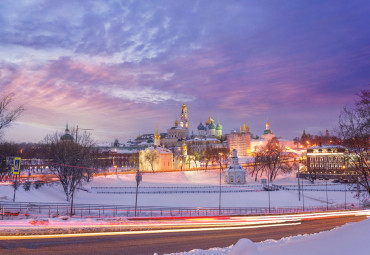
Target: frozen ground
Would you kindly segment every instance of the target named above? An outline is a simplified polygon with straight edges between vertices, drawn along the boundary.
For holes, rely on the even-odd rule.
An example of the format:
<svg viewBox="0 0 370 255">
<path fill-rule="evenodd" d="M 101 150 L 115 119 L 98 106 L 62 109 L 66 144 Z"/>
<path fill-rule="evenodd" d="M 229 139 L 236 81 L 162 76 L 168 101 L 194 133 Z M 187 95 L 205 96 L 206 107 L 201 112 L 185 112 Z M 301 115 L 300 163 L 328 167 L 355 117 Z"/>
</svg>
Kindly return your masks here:
<svg viewBox="0 0 370 255">
<path fill-rule="evenodd" d="M 370 247 L 369 249 L 370 237 L 369 233 L 370 225 L 370 219 L 355 223 L 350 223 L 333 230 L 310 235 L 302 235 L 291 237 L 287 237 L 280 240 L 269 240 L 258 243 L 254 243 L 248 239 L 240 239 L 235 245 L 225 248 L 213 248 L 209 250 L 194 250 L 187 252 L 172 253 L 171 255 L 248 255 L 310 255 L 315 254 L 319 255 L 326 254 L 344 255 L 353 254 L 370 254 Z"/>
<path fill-rule="evenodd" d="M 77 191 L 75 195 L 75 203 L 92 204 L 122 205 L 133 206 L 135 203 L 135 194 L 99 194 L 91 187 L 136 187 L 135 175 L 111 175 L 106 177 L 102 176 L 94 178 L 93 181 L 84 185 L 83 189 Z M 147 173 L 143 174 L 143 180 L 139 188 L 144 187 L 176 187 L 219 186 L 219 171 L 199 171 L 167 173 Z M 157 206 L 180 207 L 218 207 L 219 193 L 181 193 L 179 194 L 139 194 L 138 206 Z M 237 188 L 249 190 L 255 192 L 246 192 L 222 193 L 222 207 L 268 207 L 268 192 L 262 191 L 260 182 L 254 182 L 253 178 L 248 178 L 248 183 Z M 20 186 L 16 194 L 16 202 L 33 202 L 62 203 L 66 202 L 64 193 L 61 187 L 58 183 L 45 185 L 37 190 L 33 188 L 27 192 Z M 294 190 L 280 190 L 271 192 L 271 207 L 301 207 L 303 201 L 298 201 L 298 191 Z M 351 192 L 329 191 L 333 187 L 329 185 L 329 190 L 328 195 L 329 201 L 329 205 L 342 205 L 346 199 L 347 203 L 357 205 L 358 201 Z M 325 191 L 304 191 L 304 197 L 305 206 L 326 206 L 326 195 Z M 5 185 L 0 185 L 0 201 L 12 202 L 13 194 L 13 187 Z M 281 185 L 297 185 L 297 179 L 293 175 L 289 176 L 279 176 L 274 183 Z M 337 185 L 335 187 L 344 189 L 345 185 Z M 321 182 L 321 188 L 325 188 L 325 182 Z M 231 186 L 226 184 L 222 183 L 223 186 Z M 305 185 L 311 184 L 305 181 Z"/>
</svg>

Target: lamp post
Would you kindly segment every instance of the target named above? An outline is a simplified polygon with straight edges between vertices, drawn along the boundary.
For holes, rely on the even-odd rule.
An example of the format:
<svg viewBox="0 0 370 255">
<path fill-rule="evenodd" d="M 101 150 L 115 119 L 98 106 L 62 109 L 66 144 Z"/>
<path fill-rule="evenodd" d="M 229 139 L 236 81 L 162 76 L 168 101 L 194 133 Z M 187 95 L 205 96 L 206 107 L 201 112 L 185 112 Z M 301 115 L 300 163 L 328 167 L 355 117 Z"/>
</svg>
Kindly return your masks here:
<svg viewBox="0 0 370 255">
<path fill-rule="evenodd" d="M 136 193 L 135 208 L 135 216 L 136 218 L 137 206 L 138 190 L 138 187 L 140 183 L 142 180 L 142 175 L 139 170 L 138 168 L 136 175 L 136 180 L 137 184 Z"/>
<path fill-rule="evenodd" d="M 299 174 L 300 176 L 299 169 L 299 164 L 298 166 L 298 173 L 297 177 L 298 181 L 298 198 L 300 202 L 300 178 Z"/>
<path fill-rule="evenodd" d="M 219 153 L 219 157 L 220 169 L 219 184 L 219 215 L 221 215 L 221 179 L 222 163 L 222 159 L 223 153 Z"/>
</svg>

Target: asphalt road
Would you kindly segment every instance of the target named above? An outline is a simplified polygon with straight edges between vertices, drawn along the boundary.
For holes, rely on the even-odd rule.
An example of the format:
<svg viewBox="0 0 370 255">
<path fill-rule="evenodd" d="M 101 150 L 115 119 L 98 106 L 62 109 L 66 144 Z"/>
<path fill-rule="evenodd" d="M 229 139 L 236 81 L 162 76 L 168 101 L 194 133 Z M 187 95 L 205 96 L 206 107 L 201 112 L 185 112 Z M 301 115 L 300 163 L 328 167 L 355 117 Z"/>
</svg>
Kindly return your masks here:
<svg viewBox="0 0 370 255">
<path fill-rule="evenodd" d="M 132 254 L 139 255 L 159 253 L 158 254 L 187 251 L 194 249 L 208 249 L 214 247 L 226 247 L 236 243 L 240 238 L 248 238 L 256 242 L 271 239 L 279 239 L 283 237 L 301 234 L 306 234 L 329 230 L 342 225 L 348 222 L 354 222 L 366 219 L 366 216 L 346 216 L 342 217 L 330 218 L 311 220 L 305 220 L 299 225 L 246 229 L 223 230 L 200 232 L 163 233 L 147 234 L 123 235 L 86 237 L 77 237 L 38 239 L 6 240 L 0 240 L 0 254 L 106 254 Z"/>
</svg>

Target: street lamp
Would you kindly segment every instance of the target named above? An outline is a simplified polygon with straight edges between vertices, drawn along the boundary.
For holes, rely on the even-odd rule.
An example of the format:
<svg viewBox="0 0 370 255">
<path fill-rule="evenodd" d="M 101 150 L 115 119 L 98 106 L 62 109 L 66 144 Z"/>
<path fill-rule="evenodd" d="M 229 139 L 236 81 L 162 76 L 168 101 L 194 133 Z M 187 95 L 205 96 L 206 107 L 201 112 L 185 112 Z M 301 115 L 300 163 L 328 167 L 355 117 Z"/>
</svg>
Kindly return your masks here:
<svg viewBox="0 0 370 255">
<path fill-rule="evenodd" d="M 222 163 L 222 159 L 223 153 L 219 153 L 219 157 L 220 169 L 219 184 L 219 216 L 221 213 L 221 179 Z"/>
<path fill-rule="evenodd" d="M 136 175 L 136 180 L 137 184 L 136 193 L 135 210 L 135 216 L 136 218 L 137 207 L 137 203 L 138 191 L 138 187 L 140 183 L 142 180 L 142 175 L 139 170 L 138 168 Z"/>
</svg>

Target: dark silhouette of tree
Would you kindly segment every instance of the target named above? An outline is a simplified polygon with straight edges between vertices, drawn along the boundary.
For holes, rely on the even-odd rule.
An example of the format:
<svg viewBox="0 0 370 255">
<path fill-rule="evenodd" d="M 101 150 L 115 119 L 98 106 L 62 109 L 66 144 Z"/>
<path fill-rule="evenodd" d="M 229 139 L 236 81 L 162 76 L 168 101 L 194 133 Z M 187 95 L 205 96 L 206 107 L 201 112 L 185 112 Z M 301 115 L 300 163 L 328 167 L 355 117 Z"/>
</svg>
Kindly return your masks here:
<svg viewBox="0 0 370 255">
<path fill-rule="evenodd" d="M 349 157 L 346 159 L 349 170 L 355 172 L 355 183 L 366 190 L 368 195 L 370 195 L 370 166 L 369 162 L 370 156 L 369 148 L 370 140 L 370 90 L 363 90 L 359 95 L 354 107 L 350 108 L 345 107 L 342 112 L 339 118 L 339 128 L 338 133 L 343 142 L 343 145 L 349 149 Z"/>
<path fill-rule="evenodd" d="M 137 169 L 138 169 L 139 165 L 139 152 L 134 152 L 136 153 L 132 153 L 129 159 L 130 164 Z"/>
<path fill-rule="evenodd" d="M 0 182 L 11 180 L 13 176 L 12 172 L 13 162 L 14 157 L 19 156 L 19 147 L 16 143 L 2 142 L 4 143 L 0 143 Z"/>
<path fill-rule="evenodd" d="M 70 214 L 72 217 L 73 207 L 73 199 L 76 188 L 83 185 L 83 183 L 89 181 L 96 168 L 99 168 L 99 157 L 100 155 L 98 150 L 95 146 L 90 134 L 84 133 L 78 136 L 78 141 L 64 140 L 60 139 L 60 135 L 56 133 L 52 135 L 48 135 L 45 140 L 45 146 L 46 158 L 48 159 L 47 164 L 51 172 L 55 174 L 62 186 L 66 196 L 66 200 L 71 202 L 71 209 Z"/>
<path fill-rule="evenodd" d="M 11 124 L 13 122 L 18 118 L 20 117 L 24 110 L 24 106 L 18 106 L 11 108 L 11 103 L 12 103 L 14 99 L 14 95 L 15 94 L 12 93 L 4 95 L 0 98 L 0 137 L 1 135 L 1 131 L 5 128 L 9 127 Z"/>
<path fill-rule="evenodd" d="M 289 155 L 285 154 L 280 147 L 279 142 L 277 138 L 273 138 L 268 141 L 266 145 L 261 147 L 255 154 L 255 158 L 254 165 L 252 172 L 252 176 L 254 176 L 256 181 L 258 177 L 262 177 L 263 174 L 267 176 L 269 182 L 273 182 L 279 173 L 290 173 L 297 164 L 289 162 Z"/>
</svg>

